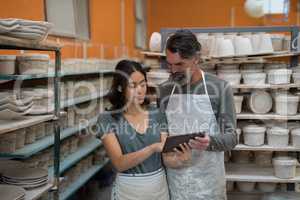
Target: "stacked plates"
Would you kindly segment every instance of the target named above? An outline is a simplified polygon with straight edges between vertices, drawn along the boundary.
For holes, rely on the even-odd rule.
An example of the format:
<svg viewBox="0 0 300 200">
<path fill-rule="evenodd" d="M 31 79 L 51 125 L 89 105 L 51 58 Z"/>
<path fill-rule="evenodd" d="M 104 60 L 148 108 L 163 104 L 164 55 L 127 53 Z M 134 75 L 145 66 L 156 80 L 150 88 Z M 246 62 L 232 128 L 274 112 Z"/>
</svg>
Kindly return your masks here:
<svg viewBox="0 0 300 200">
<path fill-rule="evenodd" d="M 0 22 L 0 34 L 3 35 L 12 37 L 17 38 L 40 41 L 46 38 L 49 32 L 53 25 L 53 24 L 47 22 L 41 21 L 35 21 L 20 19 L 9 18 L 7 19 L 1 19 Z"/>
<path fill-rule="evenodd" d="M 3 173 L 4 170 L 5 172 L 5 169 L 10 168 L 25 167 L 25 164 L 19 161 L 11 160 L 0 160 L 0 179 Z"/>
<path fill-rule="evenodd" d="M 25 190 L 21 187 L 17 186 L 9 185 L 0 184 L 0 188 L 1 200 L 25 200 L 25 194 L 26 196 Z"/>
<path fill-rule="evenodd" d="M 32 98 L 28 98 L 18 99 L 15 95 L 7 93 L 3 92 L 5 93 L 0 93 L 0 120 L 8 120 L 17 119 L 21 118 L 29 112 L 33 105 Z"/>
<path fill-rule="evenodd" d="M 24 188 L 25 189 L 32 189 L 46 185 L 48 182 L 48 174 L 47 170 L 42 169 L 38 168 L 21 167 L 17 167 L 13 168 L 8 168 L 2 171 L 2 182 L 11 185 L 19 186 Z"/>
</svg>

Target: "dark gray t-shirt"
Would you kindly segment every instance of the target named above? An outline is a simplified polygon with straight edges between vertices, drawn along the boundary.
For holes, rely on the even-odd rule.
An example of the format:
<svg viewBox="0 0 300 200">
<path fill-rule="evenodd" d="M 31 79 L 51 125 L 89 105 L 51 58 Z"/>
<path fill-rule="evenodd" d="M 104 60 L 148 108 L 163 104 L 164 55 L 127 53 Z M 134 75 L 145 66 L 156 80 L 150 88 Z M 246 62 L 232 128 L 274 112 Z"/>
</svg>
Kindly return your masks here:
<svg viewBox="0 0 300 200">
<path fill-rule="evenodd" d="M 104 134 L 109 133 L 114 133 L 118 140 L 123 154 L 126 154 L 138 151 L 154 143 L 160 142 L 161 138 L 161 132 L 167 132 L 167 124 L 165 116 L 157 109 L 149 106 L 149 124 L 147 129 L 145 133 L 138 133 L 129 123 L 121 113 L 117 119 L 107 112 L 99 116 L 97 126 L 98 124 L 98 132 L 97 137 L 101 138 Z M 159 153 L 153 153 L 150 157 L 140 164 L 122 173 L 128 173 L 132 174 L 152 172 L 162 167 L 161 154 Z"/>
</svg>

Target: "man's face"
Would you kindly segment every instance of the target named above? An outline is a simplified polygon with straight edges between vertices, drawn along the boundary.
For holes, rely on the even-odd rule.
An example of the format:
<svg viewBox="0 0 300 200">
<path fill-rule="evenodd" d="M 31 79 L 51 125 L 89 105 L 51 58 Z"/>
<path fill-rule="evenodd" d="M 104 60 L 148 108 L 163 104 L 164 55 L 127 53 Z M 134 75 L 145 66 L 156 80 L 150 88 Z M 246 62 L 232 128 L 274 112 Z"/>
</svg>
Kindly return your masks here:
<svg viewBox="0 0 300 200">
<path fill-rule="evenodd" d="M 171 74 L 171 78 L 172 80 L 177 82 L 182 85 L 184 85 L 190 82 L 193 71 L 196 66 L 197 62 L 196 58 L 192 58 L 188 59 L 183 58 L 178 54 L 180 53 L 173 53 L 168 50 L 166 52 L 168 68 L 169 68 Z"/>
</svg>

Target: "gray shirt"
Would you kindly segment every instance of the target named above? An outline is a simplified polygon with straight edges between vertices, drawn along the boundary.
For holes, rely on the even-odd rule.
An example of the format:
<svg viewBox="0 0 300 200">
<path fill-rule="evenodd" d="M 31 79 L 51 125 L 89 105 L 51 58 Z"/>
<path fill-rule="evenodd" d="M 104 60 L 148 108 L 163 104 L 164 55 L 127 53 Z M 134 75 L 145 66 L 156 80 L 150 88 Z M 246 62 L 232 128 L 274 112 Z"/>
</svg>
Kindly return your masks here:
<svg viewBox="0 0 300 200">
<path fill-rule="evenodd" d="M 228 82 L 224 81 L 209 73 L 205 73 L 206 84 L 213 111 L 215 115 L 217 121 L 220 127 L 221 134 L 215 135 L 210 137 L 211 141 L 208 150 L 213 151 L 225 151 L 230 150 L 236 146 L 237 142 L 236 131 L 236 114 L 235 110 L 233 97 L 232 90 Z M 166 82 L 161 85 L 159 89 L 158 100 L 158 105 L 162 111 L 165 111 L 168 103 L 169 97 L 172 91 L 174 84 Z M 202 80 L 192 85 L 188 85 L 180 88 L 177 87 L 174 92 L 174 94 L 178 93 L 191 94 L 205 94 L 204 84 L 203 84 Z"/>
<path fill-rule="evenodd" d="M 145 133 L 139 133 L 133 128 L 122 114 L 119 114 L 117 118 L 113 117 L 109 112 L 104 113 L 99 116 L 97 124 L 97 137 L 101 138 L 105 133 L 114 133 L 116 136 L 120 145 L 123 154 L 126 154 L 138 151 L 142 149 L 151 144 L 161 141 L 161 132 L 167 132 L 167 127 L 166 120 L 164 116 L 160 111 L 160 110 L 149 106 L 149 122 L 148 127 Z M 150 157 L 140 164 L 122 173 L 138 174 L 136 173 L 146 173 L 155 171 L 162 167 L 161 157 L 161 153 L 153 153 Z"/>
</svg>

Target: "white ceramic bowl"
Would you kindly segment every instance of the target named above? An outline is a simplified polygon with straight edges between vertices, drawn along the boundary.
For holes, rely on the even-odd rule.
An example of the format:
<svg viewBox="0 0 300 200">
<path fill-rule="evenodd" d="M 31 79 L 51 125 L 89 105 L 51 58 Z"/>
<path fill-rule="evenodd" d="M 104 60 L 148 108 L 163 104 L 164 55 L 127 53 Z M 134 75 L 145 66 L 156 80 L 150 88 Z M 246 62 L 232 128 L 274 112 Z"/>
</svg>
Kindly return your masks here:
<svg viewBox="0 0 300 200">
<path fill-rule="evenodd" d="M 276 177 L 284 179 L 290 179 L 295 177 L 296 175 L 296 166 L 298 165 L 298 161 L 294 158 L 290 157 L 275 157 L 274 159 L 273 157 L 273 162 L 275 175 Z"/>
<path fill-rule="evenodd" d="M 223 39 L 222 41 L 221 39 L 217 45 L 217 54 L 219 57 L 232 56 L 236 53 L 235 52 L 233 44 L 231 40 L 232 39 Z"/>
<path fill-rule="evenodd" d="M 44 74 L 54 72 L 52 71 L 54 70 L 49 68 L 49 64 L 50 58 L 48 54 L 25 54 L 17 56 L 17 66 L 20 73 L 21 74 Z"/>
<path fill-rule="evenodd" d="M 292 74 L 293 80 L 293 82 L 297 84 L 300 84 L 300 73 L 294 73 Z"/>
<path fill-rule="evenodd" d="M 292 73 L 292 70 L 286 69 L 276 69 L 274 70 L 270 70 L 268 73 L 268 82 L 271 84 L 288 84 L 292 81 L 290 81 Z"/>
<path fill-rule="evenodd" d="M 297 148 L 300 148 L 300 128 L 295 128 L 297 129 L 293 129 L 291 132 L 292 140 L 292 145 Z"/>
<path fill-rule="evenodd" d="M 280 127 L 272 127 L 272 128 L 267 130 L 267 135 L 268 145 L 272 146 L 273 147 L 287 147 L 289 142 L 289 129 L 284 128 Z"/>
<path fill-rule="evenodd" d="M 266 127 L 262 126 L 254 125 L 249 125 L 244 127 L 243 126 L 243 131 L 244 141 L 245 145 L 254 146 L 260 146 L 264 144 L 265 134 L 266 131 Z"/>
<path fill-rule="evenodd" d="M 221 73 L 223 74 L 218 74 L 218 77 L 228 82 L 232 85 L 239 85 L 241 80 L 241 74 L 239 73 Z"/>
<path fill-rule="evenodd" d="M 266 82 L 266 73 L 243 73 L 243 78 L 244 84 L 254 85 L 258 85 L 259 83 L 259 85 L 267 83 Z"/>
<path fill-rule="evenodd" d="M 236 113 L 241 113 L 242 109 L 242 104 L 244 97 L 245 96 L 234 96 L 234 100 Z"/>
<path fill-rule="evenodd" d="M 275 109 L 276 113 L 280 115 L 293 115 L 297 114 L 298 107 L 299 101 L 299 96 L 289 95 L 280 95 L 280 94 L 275 96 L 275 104 L 276 102 Z"/>
<path fill-rule="evenodd" d="M 235 52 L 236 55 L 248 55 L 253 53 L 252 45 L 250 39 L 248 38 L 246 38 L 242 36 L 236 36 L 234 40 L 234 44 Z"/>
</svg>

